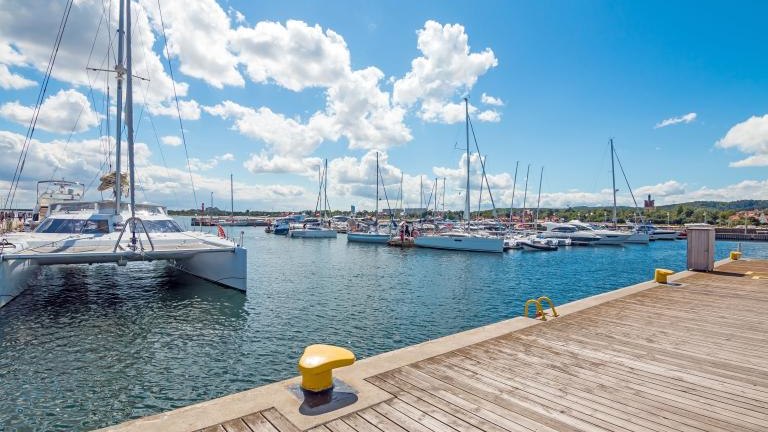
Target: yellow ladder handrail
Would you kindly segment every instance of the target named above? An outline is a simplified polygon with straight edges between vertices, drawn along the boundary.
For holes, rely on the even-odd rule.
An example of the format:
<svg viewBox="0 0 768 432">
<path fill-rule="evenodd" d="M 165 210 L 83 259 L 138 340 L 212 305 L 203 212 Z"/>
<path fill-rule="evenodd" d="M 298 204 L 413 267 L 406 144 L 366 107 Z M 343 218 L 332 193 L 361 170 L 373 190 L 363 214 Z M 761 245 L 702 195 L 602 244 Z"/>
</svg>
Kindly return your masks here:
<svg viewBox="0 0 768 432">
<path fill-rule="evenodd" d="M 550 298 L 545 296 L 540 296 L 537 300 L 540 306 L 543 301 L 549 302 L 548 303 L 552 312 L 553 317 L 557 317 L 559 316 L 557 312 L 556 311 L 555 306 L 553 302 Z"/>
<path fill-rule="evenodd" d="M 528 317 L 529 305 L 533 303 L 535 305 L 536 311 L 536 317 L 541 317 L 543 321 L 547 321 L 543 313 L 543 310 L 541 305 L 539 301 L 535 299 L 530 299 L 526 301 L 524 308 L 524 315 L 526 318 Z"/>
</svg>

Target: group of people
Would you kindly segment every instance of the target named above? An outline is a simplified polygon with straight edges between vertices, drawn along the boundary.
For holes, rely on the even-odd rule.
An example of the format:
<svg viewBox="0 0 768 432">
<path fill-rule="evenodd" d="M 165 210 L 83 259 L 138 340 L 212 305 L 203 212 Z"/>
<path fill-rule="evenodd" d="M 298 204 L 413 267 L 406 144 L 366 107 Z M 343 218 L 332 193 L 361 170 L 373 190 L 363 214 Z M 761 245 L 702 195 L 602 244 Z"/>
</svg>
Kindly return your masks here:
<svg viewBox="0 0 768 432">
<path fill-rule="evenodd" d="M 5 232 L 9 232 L 20 231 L 24 230 L 24 226 L 25 220 L 30 216 L 26 214 L 18 212 L 0 212 L 0 233 Z"/>
<path fill-rule="evenodd" d="M 398 231 L 401 241 L 406 238 L 417 237 L 419 234 L 415 227 L 412 228 L 410 224 L 404 221 L 400 225 Z"/>
</svg>

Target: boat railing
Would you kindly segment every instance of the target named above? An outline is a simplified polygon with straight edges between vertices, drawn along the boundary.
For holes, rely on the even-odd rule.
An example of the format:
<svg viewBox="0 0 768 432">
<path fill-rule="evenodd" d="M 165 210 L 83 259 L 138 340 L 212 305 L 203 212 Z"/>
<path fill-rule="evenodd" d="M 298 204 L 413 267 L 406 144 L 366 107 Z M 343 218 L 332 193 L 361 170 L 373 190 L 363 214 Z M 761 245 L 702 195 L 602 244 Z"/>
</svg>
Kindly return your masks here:
<svg viewBox="0 0 768 432">
<path fill-rule="evenodd" d="M 130 217 L 124 222 L 122 231 L 120 233 L 113 249 L 113 253 L 115 253 L 120 244 L 122 238 L 126 231 L 127 227 L 133 225 L 134 227 L 133 231 L 135 234 L 135 222 L 137 221 L 141 224 L 142 230 L 146 236 L 151 248 L 151 252 L 155 250 L 154 245 L 148 231 L 147 230 L 142 219 L 137 217 Z M 139 243 L 143 251 L 143 243 L 139 235 Z"/>
</svg>

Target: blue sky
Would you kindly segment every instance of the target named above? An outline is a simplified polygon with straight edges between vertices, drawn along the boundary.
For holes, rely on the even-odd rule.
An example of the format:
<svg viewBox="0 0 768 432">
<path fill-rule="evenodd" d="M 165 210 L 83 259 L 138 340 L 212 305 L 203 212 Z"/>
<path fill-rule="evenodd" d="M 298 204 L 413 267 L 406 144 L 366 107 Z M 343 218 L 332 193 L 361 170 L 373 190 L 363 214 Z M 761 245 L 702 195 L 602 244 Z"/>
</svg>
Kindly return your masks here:
<svg viewBox="0 0 768 432">
<path fill-rule="evenodd" d="M 329 201 L 336 207 L 371 207 L 374 191 L 373 151 L 380 150 L 389 195 L 396 195 L 401 171 L 405 179 L 406 204 L 417 204 L 419 175 L 430 185 L 435 176 L 447 176 L 446 206 L 458 208 L 464 200 L 461 173 L 464 119 L 448 109 L 467 94 L 473 107 L 473 122 L 498 206 L 509 206 L 515 162 L 532 165 L 531 185 L 537 185 L 539 168 L 544 165 L 543 205 L 604 205 L 610 203 L 609 137 L 613 137 L 632 185 L 639 193 L 653 193 L 660 203 L 707 199 L 768 198 L 768 73 L 768 34 L 763 27 L 768 5 L 758 2 L 419 2 L 293 2 L 199 1 L 192 8 L 176 1 L 161 0 L 171 51 L 173 73 L 184 102 L 197 107 L 183 122 L 200 202 L 228 194 L 229 173 L 235 174 L 236 208 L 295 209 L 315 207 L 317 159 L 330 159 Z M 30 150 L 30 163 L 22 178 L 20 203 L 29 204 L 34 181 L 54 175 L 90 183 L 107 169 L 99 163 L 104 160 L 104 74 L 83 75 L 89 48 L 96 41 L 91 67 L 106 53 L 107 24 L 96 30 L 107 0 L 81 0 L 73 8 L 47 97 L 55 99 L 39 114 L 49 131 L 38 128 Z M 0 12 L 0 189 L 5 196 L 32 106 L 65 2 L 3 2 Z M 135 74 L 151 74 L 150 101 L 137 94 L 137 116 L 146 102 L 161 141 L 178 145 L 179 128 L 172 99 L 156 0 L 141 0 L 133 6 L 137 25 L 133 53 L 141 58 Z M 194 207 L 183 146 L 158 143 L 146 117 L 138 127 L 140 200 L 160 201 L 172 207 Z M 88 104 L 69 143 L 68 138 L 82 103 Z M 473 187 L 480 183 L 476 156 L 473 165 Z M 503 101 L 503 105 L 484 103 L 483 94 Z M 425 59 L 426 71 L 413 68 L 417 58 Z M 622 183 L 620 202 L 630 202 Z M 666 127 L 655 127 L 668 119 L 679 119 Z M 525 172 L 518 174 L 518 190 L 523 186 Z M 42 20 L 50 25 L 29 26 Z"/>
</svg>

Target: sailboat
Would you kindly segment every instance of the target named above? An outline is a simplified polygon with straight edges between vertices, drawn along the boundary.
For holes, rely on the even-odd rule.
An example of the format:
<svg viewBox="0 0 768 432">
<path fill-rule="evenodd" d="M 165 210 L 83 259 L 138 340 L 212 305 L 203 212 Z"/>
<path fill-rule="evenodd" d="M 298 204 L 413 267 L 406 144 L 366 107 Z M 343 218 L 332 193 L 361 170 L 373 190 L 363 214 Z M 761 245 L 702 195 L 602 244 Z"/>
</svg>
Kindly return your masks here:
<svg viewBox="0 0 768 432">
<path fill-rule="evenodd" d="M 289 237 L 294 238 L 336 238 L 337 234 L 336 230 L 330 227 L 331 221 L 327 217 L 328 203 L 327 196 L 328 162 L 326 158 L 324 167 L 319 176 L 319 188 L 318 199 L 316 207 L 316 213 L 322 208 L 321 218 L 315 222 L 307 222 L 303 223 L 301 228 L 291 228 L 288 233 Z"/>
<path fill-rule="evenodd" d="M 347 241 L 350 242 L 373 243 L 378 244 L 387 244 L 391 237 L 391 222 L 387 233 L 379 232 L 379 223 L 378 219 L 379 209 L 379 179 L 381 178 L 379 170 L 379 154 L 377 151 L 376 156 L 376 201 L 373 225 L 367 232 L 347 232 Z"/>
<path fill-rule="evenodd" d="M 626 174 L 615 150 L 613 139 L 610 139 L 611 162 L 613 183 L 613 212 L 612 217 L 615 228 L 616 225 L 617 217 L 616 194 L 617 190 L 615 186 L 615 168 L 614 161 L 617 160 L 627 185 L 629 191 L 635 204 L 636 212 L 638 207 Z M 625 240 L 626 243 L 649 244 L 653 234 L 643 226 L 639 227 L 635 226 Z"/>
<path fill-rule="evenodd" d="M 247 278 L 246 249 L 236 241 L 201 232 L 184 231 L 173 218 L 169 216 L 164 206 L 157 204 L 136 204 L 135 199 L 135 187 L 132 60 L 131 49 L 131 3 L 121 0 L 118 37 L 118 63 L 115 67 L 117 78 L 117 119 L 122 118 L 122 85 L 126 79 L 125 123 L 127 134 L 128 155 L 129 203 L 121 202 L 123 191 L 121 168 L 121 134 L 123 125 L 117 121 L 114 184 L 114 200 L 92 201 L 67 200 L 49 203 L 48 213 L 34 232 L 6 234 L 0 237 L 0 306 L 4 305 L 24 291 L 40 266 L 109 263 L 126 266 L 129 262 L 163 260 L 180 270 L 217 284 L 245 291 Z"/>
<path fill-rule="evenodd" d="M 504 238 L 483 236 L 471 233 L 470 226 L 470 159 L 468 98 L 465 99 L 466 157 L 467 171 L 464 216 L 467 225 L 465 231 L 454 230 L 434 235 L 425 235 L 414 238 L 415 245 L 419 247 L 448 250 L 480 252 L 503 252 L 504 244 Z"/>
</svg>

